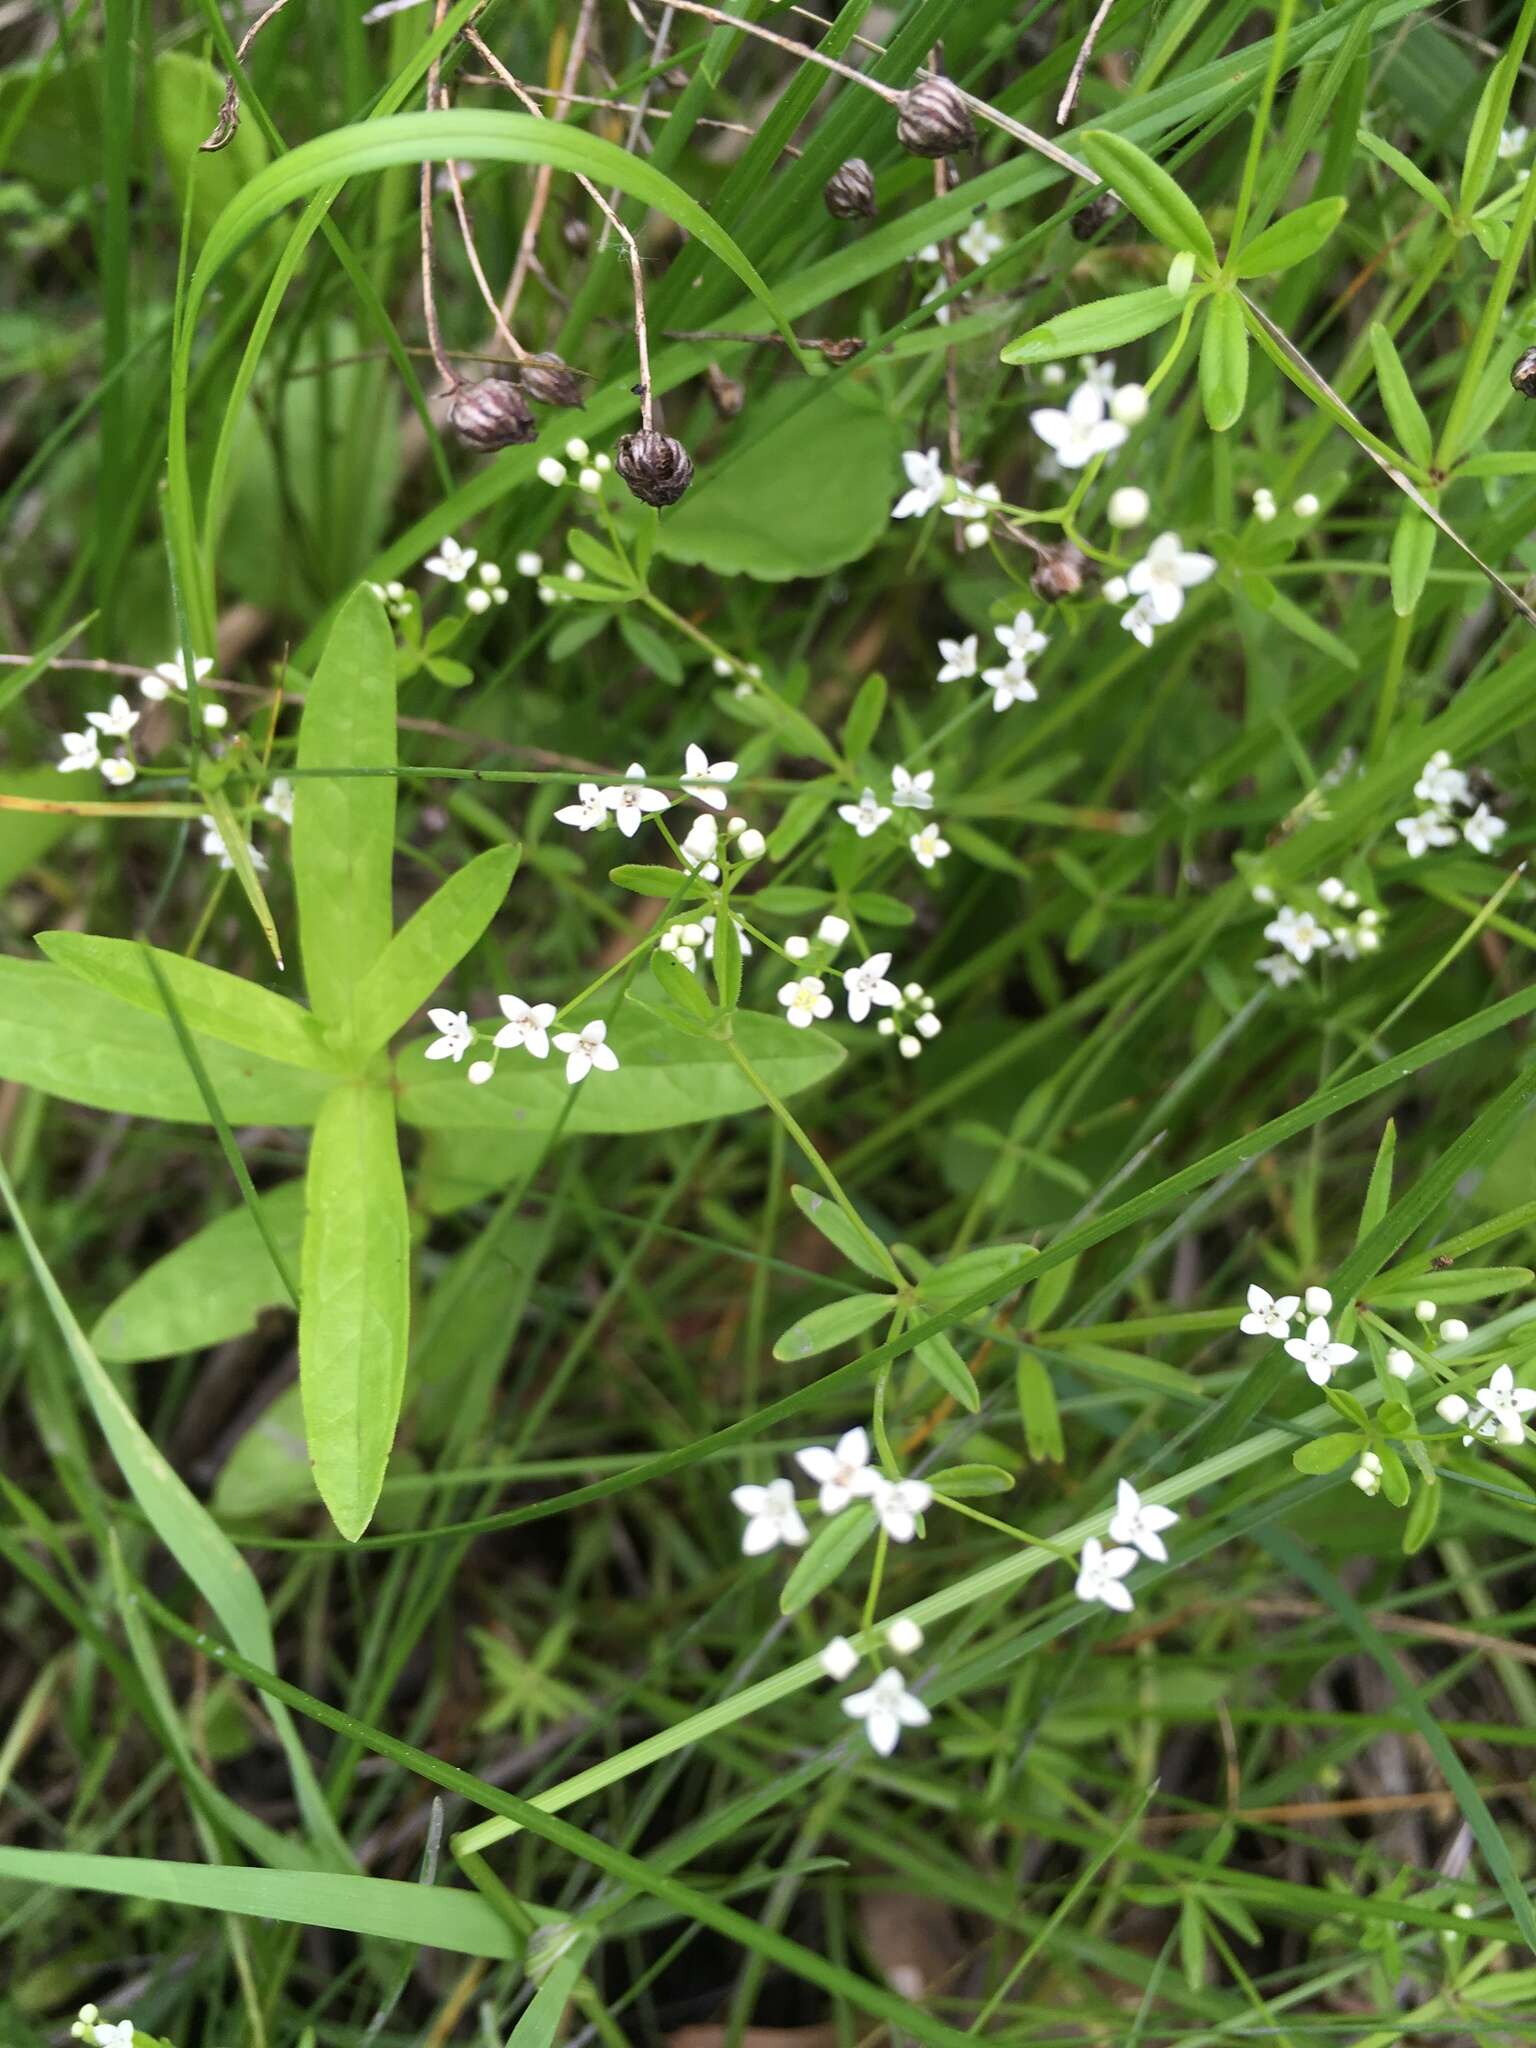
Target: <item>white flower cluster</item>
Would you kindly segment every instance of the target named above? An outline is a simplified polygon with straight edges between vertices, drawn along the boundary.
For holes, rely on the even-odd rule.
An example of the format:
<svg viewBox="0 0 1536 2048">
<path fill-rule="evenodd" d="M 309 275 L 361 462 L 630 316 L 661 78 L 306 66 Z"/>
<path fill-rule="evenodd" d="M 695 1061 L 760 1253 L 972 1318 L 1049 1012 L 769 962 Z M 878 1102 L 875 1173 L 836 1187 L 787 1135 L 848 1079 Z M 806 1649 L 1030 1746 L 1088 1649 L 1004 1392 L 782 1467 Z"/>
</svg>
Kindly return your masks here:
<svg viewBox="0 0 1536 2048">
<path fill-rule="evenodd" d="M 892 819 L 896 809 L 930 810 L 933 806 L 935 773 L 931 768 L 913 772 L 901 763 L 891 769 L 889 803 L 883 802 L 872 786 L 866 786 L 858 800 L 840 805 L 836 814 L 862 839 L 871 837 Z M 930 870 L 953 850 L 934 820 L 907 835 L 908 848 L 920 866 Z"/>
<path fill-rule="evenodd" d="M 994 636 L 1003 650 L 1003 662 L 983 668 L 979 636 L 974 634 L 954 640 L 940 638 L 937 646 L 941 660 L 936 679 L 940 683 L 978 678 L 992 694 L 994 713 L 1002 713 L 1016 704 L 1038 701 L 1038 691 L 1030 673 L 1029 662 L 1048 647 L 1048 636 L 1037 629 L 1031 612 L 1021 609 L 1008 621 L 994 627 Z"/>
<path fill-rule="evenodd" d="M 96 2004 L 88 2003 L 81 2007 L 69 2030 L 72 2037 L 87 2044 L 89 2048 L 133 2048 L 135 2033 L 134 2024 L 130 2018 L 112 2022 L 102 2021 Z"/>
<path fill-rule="evenodd" d="M 1414 786 L 1414 793 L 1427 807 L 1419 813 L 1396 820 L 1395 829 L 1402 836 L 1408 856 L 1416 859 L 1432 849 L 1454 845 L 1459 835 L 1480 854 L 1491 855 L 1507 829 L 1506 821 L 1492 811 L 1486 801 L 1475 799 L 1468 773 L 1454 766 L 1449 752 L 1441 748 L 1430 757 Z M 1464 809 L 1471 815 L 1457 816 L 1458 809 Z"/>
<path fill-rule="evenodd" d="M 1436 1411 L 1445 1422 L 1466 1428 L 1461 1443 L 1467 1447 L 1480 1438 L 1513 1447 L 1523 1443 L 1526 1433 L 1525 1418 L 1536 1411 L 1536 1389 L 1517 1385 L 1511 1365 L 1503 1362 L 1492 1373 L 1488 1384 L 1475 1392 L 1476 1407 L 1470 1406 L 1463 1396 L 1449 1393 L 1437 1402 Z"/>
<path fill-rule="evenodd" d="M 136 779 L 138 768 L 132 738 L 142 716 L 122 693 L 114 694 L 105 710 L 86 713 L 83 730 L 61 734 L 63 752 L 58 765 L 61 772 L 98 771 L 109 787 L 125 788 Z M 140 695 L 150 703 L 187 696 L 187 678 L 183 656 L 179 655 L 143 674 L 139 684 Z M 228 709 L 218 701 L 204 698 L 201 707 L 203 726 L 217 731 L 227 725 Z M 214 667 L 211 657 L 194 657 L 194 676 L 199 685 Z M 124 743 L 113 753 L 102 753 L 103 742 L 114 740 Z"/>
<path fill-rule="evenodd" d="M 1109 1548 L 1094 1536 L 1083 1543 L 1075 1589 L 1076 1598 L 1088 1604 L 1100 1604 L 1119 1612 L 1131 1612 L 1135 1603 L 1125 1580 L 1140 1558 L 1167 1563 L 1168 1553 L 1161 1534 L 1181 1519 L 1174 1510 L 1142 1499 L 1136 1488 L 1124 1478 L 1117 1482 L 1116 1508 L 1108 1524 Z"/>
<path fill-rule="evenodd" d="M 908 486 L 891 510 L 893 520 L 922 516 L 938 507 L 961 522 L 960 533 L 965 547 L 975 550 L 988 544 L 991 518 L 1002 505 L 1000 488 L 989 482 L 969 482 L 950 476 L 944 468 L 937 448 L 906 451 L 901 459 Z"/>
<path fill-rule="evenodd" d="M 1288 904 L 1277 907 L 1275 916 L 1265 925 L 1263 935 L 1280 949 L 1256 963 L 1257 971 L 1267 977 L 1278 990 L 1302 979 L 1302 970 L 1314 956 L 1329 956 L 1351 963 L 1379 949 L 1382 937 L 1380 912 L 1371 907 L 1361 907 L 1359 895 L 1338 877 L 1326 877 L 1315 889 L 1322 910 Z M 1252 889 L 1253 900 L 1265 907 L 1275 907 L 1275 891 L 1262 882 Z M 1327 922 L 1328 913 L 1349 912 L 1352 916 Z"/>
<path fill-rule="evenodd" d="M 538 462 L 536 472 L 540 479 L 552 488 L 559 488 L 569 480 L 569 464 L 577 467 L 576 483 L 578 488 L 594 496 L 601 494 L 605 478 L 612 470 L 611 458 L 604 452 L 593 454 L 587 442 L 579 437 L 573 437 L 565 443 L 566 463 L 552 456 L 545 456 Z"/>
<path fill-rule="evenodd" d="M 1247 1288 L 1247 1311 L 1242 1315 L 1238 1328 L 1245 1334 L 1281 1341 L 1287 1354 L 1303 1366 L 1308 1379 L 1317 1386 L 1326 1386 L 1339 1368 L 1352 1362 L 1359 1355 L 1356 1348 L 1333 1339 L 1330 1321 L 1334 1301 L 1328 1289 L 1317 1285 L 1307 1287 L 1303 1296 L 1287 1295 L 1276 1298 L 1255 1283 Z M 1293 1335 L 1293 1325 L 1300 1319 L 1305 1323 L 1302 1335 Z"/>
<path fill-rule="evenodd" d="M 851 931 L 845 919 L 831 915 L 823 919 L 817 933 L 815 970 L 781 986 L 777 993 L 789 1024 L 803 1028 L 831 1017 L 835 1007 L 823 976 L 840 972 L 849 1021 L 862 1024 L 876 1008 L 889 1014 L 880 1016 L 875 1028 L 882 1037 L 896 1037 L 901 1054 L 914 1059 L 922 1050 L 922 1041 L 938 1036 L 942 1028 L 933 1001 L 915 981 L 900 987 L 888 977 L 893 957 L 889 950 L 875 953 L 855 967 L 841 970 L 830 968 L 830 958 Z M 812 953 L 813 941 L 793 936 L 784 945 L 787 956 L 799 963 Z"/>
<path fill-rule="evenodd" d="M 591 781 L 578 784 L 578 801 L 555 811 L 556 820 L 584 833 L 614 824 L 626 838 L 633 838 L 646 818 L 670 810 L 673 799 L 645 783 L 645 767 L 637 762 L 629 765 L 626 782 L 603 786 Z M 738 763 L 731 761 L 710 762 L 702 747 L 692 743 L 685 748 L 684 767 L 678 780 L 689 795 L 716 811 L 725 809 L 727 799 L 721 786 L 736 777 Z M 718 828 L 713 818 L 701 816 L 683 847 L 684 853 L 697 853 L 699 857 L 688 862 L 703 871 L 715 852 Z M 742 858 L 756 858 L 765 850 L 766 842 L 742 820 L 732 819 L 727 827 Z"/>
<path fill-rule="evenodd" d="M 1160 534 L 1151 542 L 1145 555 L 1122 577 L 1111 578 L 1103 585 L 1103 595 L 1111 604 L 1134 600 L 1122 614 L 1120 623 L 1143 647 L 1151 648 L 1156 628 L 1170 624 L 1182 612 L 1185 591 L 1208 580 L 1218 566 L 1211 556 L 1184 548 L 1179 534 L 1170 531 Z"/>
</svg>

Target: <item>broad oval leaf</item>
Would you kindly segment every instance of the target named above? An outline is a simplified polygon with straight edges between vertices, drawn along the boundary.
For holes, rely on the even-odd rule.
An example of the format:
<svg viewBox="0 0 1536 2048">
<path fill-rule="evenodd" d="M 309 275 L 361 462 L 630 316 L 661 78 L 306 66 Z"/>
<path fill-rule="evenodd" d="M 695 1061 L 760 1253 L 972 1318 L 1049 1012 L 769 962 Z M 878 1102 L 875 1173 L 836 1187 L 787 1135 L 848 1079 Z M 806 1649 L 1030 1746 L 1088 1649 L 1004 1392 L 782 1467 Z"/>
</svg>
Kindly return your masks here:
<svg viewBox="0 0 1536 2048">
<path fill-rule="evenodd" d="M 1133 142 L 1109 131 L 1089 129 L 1077 139 L 1077 149 L 1156 239 L 1173 251 L 1188 251 L 1214 269 L 1217 255 L 1211 234 L 1197 207 L 1173 177 Z"/>
<path fill-rule="evenodd" d="M 255 1221 L 243 1203 L 204 1227 L 138 1276 L 99 1317 L 90 1335 L 98 1354 L 108 1364 L 129 1364 L 206 1348 L 252 1330 L 262 1309 L 289 1306 L 286 1290 Z M 260 1196 L 261 1205 L 280 1252 L 296 1267 L 301 1245 L 304 1202 L 302 1181 L 294 1178 Z"/>
<path fill-rule="evenodd" d="M 856 1293 L 812 1311 L 785 1330 L 773 1345 L 773 1356 L 780 1361 L 796 1360 L 816 1355 L 854 1339 L 896 1308 L 895 1298 L 890 1294 Z"/>
<path fill-rule="evenodd" d="M 1329 1434 L 1303 1443 L 1291 1454 L 1294 1469 L 1304 1474 L 1319 1476 L 1337 1471 L 1364 1447 L 1367 1438 L 1356 1432 Z"/>
<path fill-rule="evenodd" d="M 1347 208 L 1343 196 L 1315 200 L 1272 222 L 1245 246 L 1233 265 L 1237 278 L 1250 279 L 1285 271 L 1315 254 L 1333 233 Z"/>
<path fill-rule="evenodd" d="M 384 1045 L 440 986 L 481 937 L 504 900 L 518 863 L 520 849 L 514 845 L 490 848 L 449 878 L 392 938 L 356 986 L 355 1005 L 359 1046 L 366 1051 Z"/>
<path fill-rule="evenodd" d="M 870 1276 L 883 1281 L 889 1281 L 890 1273 L 877 1259 L 868 1241 L 830 1196 L 797 1184 L 789 1191 L 797 1207 L 818 1232 L 851 1263 Z"/>
<path fill-rule="evenodd" d="M 876 1523 L 873 1511 L 867 1502 L 855 1501 L 824 1522 L 797 1561 L 780 1594 L 780 1610 L 787 1615 L 800 1611 L 838 1578 L 874 1532 Z"/>
<path fill-rule="evenodd" d="M 1200 386 L 1207 422 L 1214 431 L 1226 431 L 1240 419 L 1246 399 L 1248 378 L 1249 342 L 1241 305 L 1235 293 L 1222 292 L 1214 296 L 1208 310 L 1200 352 Z"/>
<path fill-rule="evenodd" d="M 1031 365 L 1125 345 L 1159 329 L 1175 319 L 1184 301 L 1163 285 L 1105 298 L 1068 310 L 1002 347 L 999 359 L 1012 365 Z"/>
</svg>

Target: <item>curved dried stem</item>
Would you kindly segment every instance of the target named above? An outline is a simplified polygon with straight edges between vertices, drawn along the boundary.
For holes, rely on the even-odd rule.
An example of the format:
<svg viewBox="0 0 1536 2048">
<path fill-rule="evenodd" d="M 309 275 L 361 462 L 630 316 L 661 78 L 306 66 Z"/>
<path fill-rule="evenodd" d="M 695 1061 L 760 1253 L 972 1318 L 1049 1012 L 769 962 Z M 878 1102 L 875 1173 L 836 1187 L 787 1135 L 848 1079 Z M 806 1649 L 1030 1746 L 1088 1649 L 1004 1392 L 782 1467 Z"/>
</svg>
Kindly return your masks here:
<svg viewBox="0 0 1536 2048">
<path fill-rule="evenodd" d="M 238 128 L 240 115 L 239 90 L 236 75 L 232 73 L 227 77 L 225 91 L 212 132 L 199 146 L 200 153 L 211 153 L 223 149 L 232 139 Z M 288 0 L 272 0 L 272 2 L 244 33 L 235 49 L 236 63 L 243 64 L 249 50 L 261 32 L 288 4 Z"/>
</svg>

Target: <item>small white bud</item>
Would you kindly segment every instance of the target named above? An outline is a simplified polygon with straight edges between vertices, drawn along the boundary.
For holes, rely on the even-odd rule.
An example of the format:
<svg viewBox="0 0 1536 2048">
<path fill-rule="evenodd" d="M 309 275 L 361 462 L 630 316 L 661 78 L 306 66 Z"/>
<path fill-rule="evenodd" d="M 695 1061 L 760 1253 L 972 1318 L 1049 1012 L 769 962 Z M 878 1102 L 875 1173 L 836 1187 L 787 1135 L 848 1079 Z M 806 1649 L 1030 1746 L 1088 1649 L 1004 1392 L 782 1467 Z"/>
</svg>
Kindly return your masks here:
<svg viewBox="0 0 1536 2048">
<path fill-rule="evenodd" d="M 585 466 L 580 470 L 577 481 L 580 489 L 594 495 L 600 492 L 602 485 L 602 476 L 594 466 Z"/>
<path fill-rule="evenodd" d="M 891 1623 L 886 1632 L 886 1640 L 894 1653 L 901 1656 L 911 1656 L 921 1648 L 924 1640 L 923 1631 L 915 1622 L 904 1616 Z"/>
<path fill-rule="evenodd" d="M 1111 527 L 1126 531 L 1134 529 L 1144 524 L 1150 513 L 1150 498 L 1142 488 L 1124 485 L 1113 492 L 1108 502 L 1107 517 Z M 1116 392 L 1117 402 L 1121 394 Z"/>
<path fill-rule="evenodd" d="M 546 456 L 537 463 L 537 474 L 544 482 L 552 487 L 558 487 L 566 482 L 567 472 L 565 465 L 554 457 Z"/>
<path fill-rule="evenodd" d="M 1415 1371 L 1415 1363 L 1411 1355 L 1400 1347 L 1394 1347 L 1387 1352 L 1386 1364 L 1389 1374 L 1402 1382 L 1411 1378 Z"/>
<path fill-rule="evenodd" d="M 904 1000 L 908 1002 L 919 1002 L 923 997 L 924 992 L 922 985 L 913 980 L 903 986 L 902 993 Z"/>
<path fill-rule="evenodd" d="M 1182 251 L 1174 256 L 1170 264 L 1167 279 L 1168 288 L 1175 298 L 1181 299 L 1187 296 L 1193 282 L 1195 273 L 1195 258 L 1191 251 Z"/>
<path fill-rule="evenodd" d="M 1123 426 L 1132 427 L 1139 424 L 1146 418 L 1150 403 L 1145 387 L 1138 383 L 1131 383 L 1115 388 L 1109 402 L 1109 411 L 1112 419 Z"/>
<path fill-rule="evenodd" d="M 805 958 L 810 950 L 810 939 L 800 935 L 793 935 L 784 940 L 784 951 L 787 957 L 797 961 Z"/>
<path fill-rule="evenodd" d="M 1253 886 L 1251 890 L 1251 897 L 1254 902 L 1264 907 L 1273 906 L 1276 901 L 1276 895 L 1274 890 L 1269 884 L 1259 883 Z"/>
<path fill-rule="evenodd" d="M 883 1015 L 877 1021 L 876 1027 L 877 1033 L 883 1037 L 895 1036 L 898 1028 L 894 1019 L 887 1015 Z"/>
<path fill-rule="evenodd" d="M 465 601 L 467 609 L 474 614 L 482 614 L 490 608 L 492 600 L 488 591 L 482 588 L 473 588 L 468 591 Z"/>
<path fill-rule="evenodd" d="M 1364 1494 L 1369 1497 L 1375 1496 L 1380 1490 L 1380 1478 L 1362 1463 L 1355 1468 L 1350 1475 L 1352 1483 Z"/>
<path fill-rule="evenodd" d="M 397 580 L 391 580 L 384 585 L 384 593 L 390 601 L 397 603 L 405 599 L 407 594 L 404 584 Z"/>
<path fill-rule="evenodd" d="M 757 859 L 766 852 L 766 839 L 760 831 L 754 828 L 750 828 L 740 834 L 737 840 L 737 852 L 742 859 Z"/>
<path fill-rule="evenodd" d="M 518 573 L 525 577 L 536 577 L 541 574 L 543 567 L 542 557 L 535 550 L 521 550 L 515 557 L 515 567 Z"/>
<path fill-rule="evenodd" d="M 917 1037 L 910 1035 L 903 1035 L 898 1042 L 898 1050 L 903 1057 L 910 1059 L 918 1057 L 921 1051 L 921 1042 Z"/>
<path fill-rule="evenodd" d="M 205 699 L 202 706 L 202 718 L 205 726 L 214 730 L 222 730 L 227 726 L 229 713 L 226 706 L 218 702 L 210 702 Z"/>
<path fill-rule="evenodd" d="M 1447 1423 L 1457 1425 L 1464 1421 L 1469 1411 L 1468 1404 L 1464 1397 L 1457 1394 L 1448 1394 L 1436 1402 L 1436 1413 Z"/>
<path fill-rule="evenodd" d="M 1475 1910 L 1469 1902 L 1459 1901 L 1452 1905 L 1451 1910 L 1453 1917 L 1464 1920 L 1469 1920 L 1475 1917 Z"/>
<path fill-rule="evenodd" d="M 848 938 L 851 928 L 848 921 L 835 914 L 829 913 L 823 917 L 818 926 L 816 935 L 818 939 L 833 946 L 839 946 Z"/>
<path fill-rule="evenodd" d="M 859 1663 L 859 1654 L 845 1637 L 838 1636 L 831 1639 L 819 1653 L 819 1661 L 825 1674 L 835 1682 L 840 1682 L 848 1677 Z"/>
<path fill-rule="evenodd" d="M 1050 388 L 1058 388 L 1065 384 L 1067 373 L 1063 364 L 1056 362 L 1045 365 L 1041 370 L 1041 383 Z"/>
<path fill-rule="evenodd" d="M 1277 515 L 1277 506 L 1272 492 L 1266 488 L 1261 487 L 1255 490 L 1252 509 L 1255 517 L 1262 523 L 1270 523 Z"/>
<path fill-rule="evenodd" d="M 1100 590 L 1105 600 L 1113 604 L 1123 603 L 1130 595 L 1127 579 L 1121 576 L 1114 576 L 1105 580 Z"/>
<path fill-rule="evenodd" d="M 930 1039 L 939 1035 L 942 1029 L 941 1020 L 930 1011 L 925 1011 L 914 1019 L 914 1028 L 922 1037 Z"/>
<path fill-rule="evenodd" d="M 606 474 L 612 470 L 612 460 L 606 452 L 599 451 L 593 458 L 592 465 L 600 474 Z"/>
<path fill-rule="evenodd" d="M 565 443 L 565 453 L 573 461 L 579 464 L 587 461 L 590 454 L 589 444 L 579 437 L 572 437 Z"/>
<path fill-rule="evenodd" d="M 481 1059 L 472 1063 L 467 1070 L 467 1079 L 473 1085 L 482 1085 L 493 1078 L 495 1070 L 494 1063 Z"/>
<path fill-rule="evenodd" d="M 1293 511 L 1299 518 L 1310 519 L 1316 517 L 1320 509 L 1320 502 L 1317 496 L 1309 491 L 1298 496 L 1293 505 Z"/>
<path fill-rule="evenodd" d="M 1469 1335 L 1469 1327 L 1466 1322 L 1458 1318 L 1448 1317 L 1441 1322 L 1439 1334 L 1443 1340 L 1454 1343 L 1462 1341 Z"/>
<path fill-rule="evenodd" d="M 728 679 L 733 673 L 733 665 L 728 658 L 717 656 L 712 661 L 712 670 L 715 675 L 723 679 Z"/>
<path fill-rule="evenodd" d="M 1368 1471 L 1379 1478 L 1382 1472 L 1382 1461 L 1379 1455 L 1367 1450 L 1361 1457 L 1359 1462 Z"/>
<path fill-rule="evenodd" d="M 560 573 L 565 580 L 576 582 L 584 581 L 586 577 L 586 570 L 581 564 L 573 560 L 567 560 L 563 565 Z"/>
<path fill-rule="evenodd" d="M 725 830 L 729 837 L 737 837 L 747 830 L 746 820 L 742 816 L 733 815 L 727 819 Z"/>
<path fill-rule="evenodd" d="M 1421 1322 L 1433 1322 L 1438 1316 L 1438 1306 L 1433 1300 L 1421 1299 L 1415 1305 L 1414 1314 Z"/>
</svg>

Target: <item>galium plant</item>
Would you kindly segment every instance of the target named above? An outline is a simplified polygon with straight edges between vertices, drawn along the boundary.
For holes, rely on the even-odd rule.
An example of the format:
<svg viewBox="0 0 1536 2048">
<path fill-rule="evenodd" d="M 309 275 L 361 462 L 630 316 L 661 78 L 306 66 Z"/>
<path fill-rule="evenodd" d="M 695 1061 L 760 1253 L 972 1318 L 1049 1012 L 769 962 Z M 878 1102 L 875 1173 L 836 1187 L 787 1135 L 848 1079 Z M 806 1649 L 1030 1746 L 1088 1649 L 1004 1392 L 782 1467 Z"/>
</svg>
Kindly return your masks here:
<svg viewBox="0 0 1536 2048">
<path fill-rule="evenodd" d="M 649 2040 L 766 2029 L 961 2041 L 1494 2038 L 1532 2009 L 1536 1917 L 1527 1811 L 1536 1398 L 1528 917 L 1535 495 L 1531 0 L 1436 13 L 1403 0 L 1057 7 L 913 0 L 897 8 L 389 1 L 325 25 L 279 2 L 244 26 L 151 3 L 27 19 L 0 89 L 1 345 L 25 402 L 3 418 L 0 1048 L 8 1665 L 0 1877 L 12 2032 L 101 2043 Z"/>
</svg>

